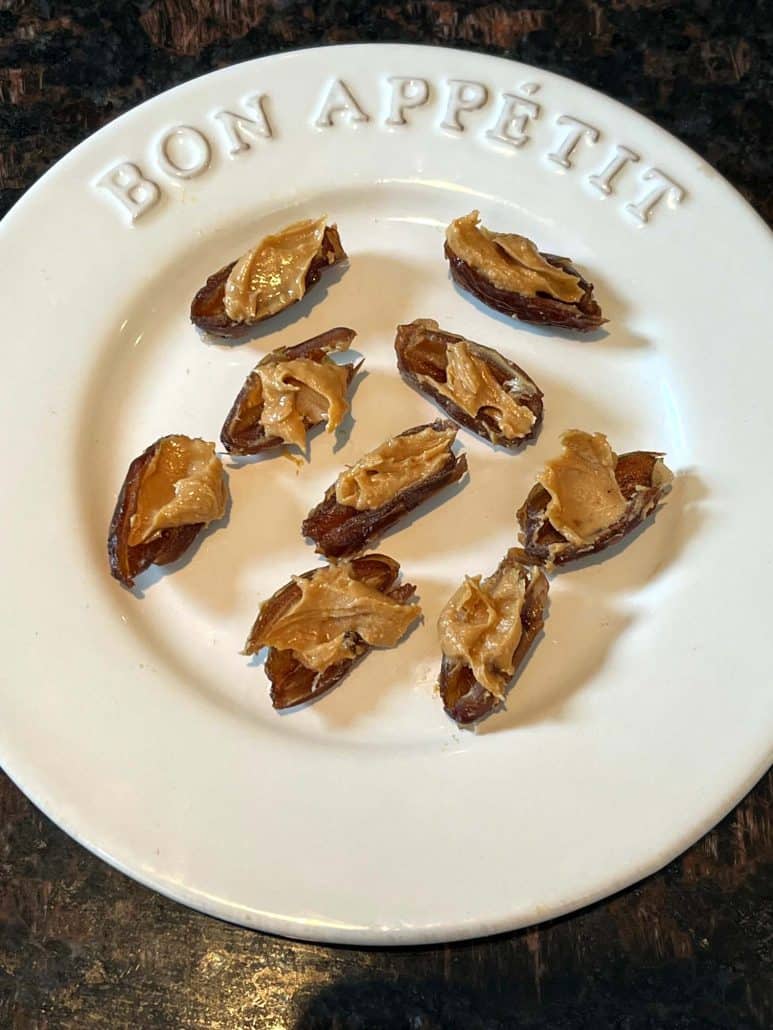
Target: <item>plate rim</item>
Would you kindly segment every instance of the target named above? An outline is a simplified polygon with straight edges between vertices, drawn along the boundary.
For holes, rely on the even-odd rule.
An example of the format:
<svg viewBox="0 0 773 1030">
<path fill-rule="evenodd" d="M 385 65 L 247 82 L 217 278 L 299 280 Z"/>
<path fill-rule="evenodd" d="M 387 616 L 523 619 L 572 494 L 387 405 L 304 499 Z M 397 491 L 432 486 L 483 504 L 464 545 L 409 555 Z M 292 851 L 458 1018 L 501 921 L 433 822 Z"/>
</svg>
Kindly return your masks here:
<svg viewBox="0 0 773 1030">
<path fill-rule="evenodd" d="M 14 784 L 57 826 L 92 853 L 129 877 L 175 901 L 229 922 L 296 939 L 326 943 L 396 946 L 407 944 L 431 944 L 500 933 L 514 929 L 512 917 L 502 916 L 501 921 L 483 928 L 471 918 L 469 926 L 450 931 L 446 926 L 432 927 L 388 928 L 338 931 L 327 923 L 320 927 L 305 925 L 300 933 L 282 917 L 261 917 L 259 923 L 245 922 L 245 911 L 230 903 L 210 903 L 207 898 L 182 886 L 177 892 L 166 889 L 163 883 L 123 864 L 119 859 L 110 856 L 86 835 L 81 835 L 69 817 L 55 814 L 56 805 L 42 800 L 33 783 L 31 791 L 24 784 L 24 776 L 16 777 L 13 770 L 4 765 L 5 771 Z M 19 213 L 26 212 L 53 175 L 62 174 L 96 137 L 119 132 L 125 123 L 149 109 L 155 102 L 185 89 L 191 84 L 261 63 L 322 50 L 331 51 L 391 50 L 397 52 L 439 50 L 458 57 L 528 69 L 546 78 L 570 83 L 607 105 L 615 105 L 629 119 L 640 122 L 665 137 L 669 146 L 675 146 L 703 165 L 710 163 L 658 124 L 628 105 L 574 79 L 518 60 L 455 47 L 392 43 L 349 43 L 295 48 L 246 60 L 190 79 L 143 101 L 93 133 L 62 157 L 27 189 L 0 222 L 0 247 Z M 582 899 L 554 907 L 538 921 L 556 918 L 610 896 L 657 872 L 697 841 L 731 811 L 758 781 L 770 764 L 771 756 L 764 756 L 740 788 L 730 792 L 730 800 L 723 799 L 702 822 L 698 831 L 685 833 L 676 849 L 666 849 L 654 866 L 651 862 L 639 863 L 636 874 L 621 876 L 614 886 L 610 884 Z M 727 198 L 738 204 L 770 233 L 770 227 L 746 198 L 717 171 L 717 178 Z M 531 924 L 518 923 L 515 928 Z"/>
<path fill-rule="evenodd" d="M 773 236 L 773 230 L 746 197 L 709 161 L 660 124 L 631 106 L 578 79 L 517 59 L 454 46 L 374 41 L 338 43 L 324 41 L 317 45 L 294 47 L 237 62 L 192 77 L 141 101 L 91 133 L 64 154 L 31 184 L 0 219 L 0 239 L 7 228 L 7 224 L 54 172 L 58 172 L 96 137 L 112 131 L 133 117 L 142 109 L 148 109 L 157 101 L 168 98 L 195 82 L 199 82 L 260 63 L 322 51 L 390 50 L 401 53 L 411 50 L 421 52 L 438 51 L 511 66 L 516 65 L 560 82 L 568 82 L 605 103 L 613 105 L 628 117 L 662 134 L 686 155 L 711 169 L 723 189 L 729 192 L 758 223 Z"/>
</svg>

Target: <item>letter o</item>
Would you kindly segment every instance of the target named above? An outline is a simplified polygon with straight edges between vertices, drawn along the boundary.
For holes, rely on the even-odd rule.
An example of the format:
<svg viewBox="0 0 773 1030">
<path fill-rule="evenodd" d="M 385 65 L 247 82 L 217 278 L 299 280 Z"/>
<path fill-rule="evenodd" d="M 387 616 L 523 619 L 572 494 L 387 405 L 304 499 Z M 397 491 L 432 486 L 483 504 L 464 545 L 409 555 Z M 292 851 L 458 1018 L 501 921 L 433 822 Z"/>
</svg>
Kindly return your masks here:
<svg viewBox="0 0 773 1030">
<path fill-rule="evenodd" d="M 211 158 L 211 150 L 209 142 L 200 131 L 190 126 L 179 125 L 168 130 L 160 140 L 158 148 L 158 162 L 161 170 L 171 177 L 177 179 L 187 179 L 196 177 L 209 166 Z"/>
</svg>

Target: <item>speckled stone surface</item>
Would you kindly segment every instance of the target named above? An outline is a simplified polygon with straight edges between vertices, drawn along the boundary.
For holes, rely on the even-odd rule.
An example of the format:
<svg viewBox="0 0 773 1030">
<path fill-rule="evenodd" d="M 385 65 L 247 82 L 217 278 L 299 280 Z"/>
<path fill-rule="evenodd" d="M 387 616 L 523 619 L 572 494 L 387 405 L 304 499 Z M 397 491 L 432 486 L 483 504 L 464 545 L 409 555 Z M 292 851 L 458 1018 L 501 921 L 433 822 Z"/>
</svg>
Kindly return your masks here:
<svg viewBox="0 0 773 1030">
<path fill-rule="evenodd" d="M 306 1028 L 438 1030 L 445 1027 L 482 1028 L 748 1028 L 772 1026 L 773 890 L 772 776 L 768 776 L 719 827 L 666 869 L 637 887 L 573 916 L 529 930 L 463 945 L 390 951 L 319 947 L 266 937 L 197 915 L 138 886 L 87 853 L 52 825 L 0 773 L 0 1028 Z M 514 57 L 593 85 L 652 118 L 694 148 L 736 185 L 764 217 L 773 222 L 769 169 L 773 161 L 773 118 L 771 114 L 771 8 L 765 1 L 535 0 L 529 3 L 383 3 L 203 0 L 78 3 L 0 1 L 0 214 L 41 174 L 80 140 L 130 107 L 179 82 L 237 61 L 298 46 L 356 40 L 434 42 Z"/>
</svg>

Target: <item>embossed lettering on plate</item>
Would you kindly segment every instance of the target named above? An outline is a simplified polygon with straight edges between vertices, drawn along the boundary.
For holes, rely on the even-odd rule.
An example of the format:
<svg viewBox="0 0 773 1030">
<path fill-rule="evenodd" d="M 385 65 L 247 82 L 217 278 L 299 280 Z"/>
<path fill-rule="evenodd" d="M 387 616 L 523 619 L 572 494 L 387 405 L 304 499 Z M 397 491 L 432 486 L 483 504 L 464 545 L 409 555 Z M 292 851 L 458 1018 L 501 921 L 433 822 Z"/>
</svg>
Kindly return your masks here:
<svg viewBox="0 0 773 1030">
<path fill-rule="evenodd" d="M 189 179 L 200 175 L 209 165 L 211 158 L 211 149 L 207 138 L 197 129 L 187 125 L 178 125 L 169 130 L 162 136 L 158 146 L 158 161 L 160 169 L 174 179 Z"/>
<path fill-rule="evenodd" d="M 488 98 L 488 89 L 481 83 L 465 80 L 449 79 L 446 84 L 448 89 L 448 98 L 445 114 L 440 124 L 441 128 L 451 131 L 461 133 L 466 129 L 460 116 L 464 112 L 473 112 L 484 106 Z"/>
<path fill-rule="evenodd" d="M 528 139 L 527 126 L 530 119 L 534 120 L 538 118 L 540 110 L 540 105 L 533 101 L 517 94 L 502 93 L 502 104 L 496 122 L 486 133 L 487 138 L 516 147 L 522 146 Z M 539 90 L 539 85 L 526 82 L 519 89 L 530 97 Z"/>
<path fill-rule="evenodd" d="M 273 134 L 265 109 L 266 95 L 257 94 L 247 98 L 243 102 L 244 106 L 249 108 L 254 117 L 250 118 L 227 110 L 219 110 L 212 116 L 221 128 L 226 140 L 229 154 L 235 156 L 251 148 L 250 140 L 254 141 L 272 138 Z"/>
<path fill-rule="evenodd" d="M 326 128 L 334 126 L 334 115 L 339 115 L 339 121 L 347 121 L 351 124 L 364 123 L 369 121 L 369 117 L 360 105 L 347 85 L 341 79 L 335 79 L 324 94 L 317 116 L 314 121 L 314 125 L 318 128 Z"/>
<path fill-rule="evenodd" d="M 558 148 L 547 155 L 547 159 L 567 169 L 573 166 L 570 158 L 583 135 L 589 143 L 594 144 L 599 138 L 599 130 L 585 122 L 568 115 L 560 115 L 556 120 L 557 125 L 570 127 Z"/>
<path fill-rule="evenodd" d="M 651 181 L 656 184 L 636 203 L 630 202 L 625 205 L 625 210 L 632 214 L 636 220 L 643 224 L 647 222 L 651 213 L 664 197 L 668 196 L 674 205 L 679 204 L 685 196 L 684 189 L 663 173 L 655 168 L 650 168 L 641 175 L 642 181 Z"/>
<path fill-rule="evenodd" d="M 407 124 L 404 111 L 426 105 L 430 95 L 429 84 L 426 79 L 415 77 L 393 77 L 387 79 L 391 87 L 389 111 L 384 124 L 391 126 L 401 126 Z"/>
<path fill-rule="evenodd" d="M 516 150 L 540 135 L 533 131 L 532 122 L 545 117 L 545 95 L 539 82 L 527 81 L 509 91 L 492 92 L 486 84 L 472 80 L 446 79 L 438 84 L 418 75 L 383 75 L 375 81 L 381 92 L 380 110 L 371 116 L 349 84 L 339 78 L 329 79 L 321 90 L 311 124 L 321 130 L 356 128 L 370 123 L 369 132 L 401 130 L 412 125 L 427 132 L 445 131 L 458 137 L 465 133 L 488 146 L 492 156 Z M 212 168 L 213 146 L 235 158 L 274 138 L 274 127 L 268 116 L 270 95 L 257 93 L 243 98 L 236 109 L 226 107 L 210 112 L 214 134 L 211 141 L 200 129 L 184 124 L 169 127 L 161 134 L 150 158 L 152 175 L 161 172 L 174 182 L 194 178 Z M 624 171 L 641 160 L 640 154 L 626 145 L 614 143 L 591 175 L 583 171 L 581 180 L 605 197 L 627 191 L 627 202 L 620 205 L 640 227 L 647 224 L 656 208 L 675 208 L 686 195 L 684 188 L 659 169 L 650 167 L 639 176 L 640 192 L 634 195 L 633 176 Z M 152 180 L 136 162 L 121 161 L 91 181 L 93 185 L 109 194 L 133 224 L 163 197 L 162 181 Z M 552 148 L 537 155 L 544 172 L 544 160 L 565 170 L 572 170 L 584 144 L 592 146 L 602 138 L 602 129 L 572 115 L 562 114 L 554 119 L 559 131 Z M 420 114 L 419 108 L 437 107 L 443 115 L 438 122 Z M 480 113 L 492 99 L 491 114 Z"/>
<path fill-rule="evenodd" d="M 603 194 L 608 195 L 613 192 L 611 182 L 628 162 L 638 162 L 640 156 L 624 146 L 617 145 L 614 154 L 604 168 L 599 173 L 590 175 L 588 179 L 589 183 Z"/>
<path fill-rule="evenodd" d="M 157 184 L 144 176 L 136 164 L 129 162 L 123 162 L 116 165 L 95 181 L 98 187 L 108 191 L 119 203 L 128 214 L 132 224 L 159 201 L 161 192 Z"/>
</svg>

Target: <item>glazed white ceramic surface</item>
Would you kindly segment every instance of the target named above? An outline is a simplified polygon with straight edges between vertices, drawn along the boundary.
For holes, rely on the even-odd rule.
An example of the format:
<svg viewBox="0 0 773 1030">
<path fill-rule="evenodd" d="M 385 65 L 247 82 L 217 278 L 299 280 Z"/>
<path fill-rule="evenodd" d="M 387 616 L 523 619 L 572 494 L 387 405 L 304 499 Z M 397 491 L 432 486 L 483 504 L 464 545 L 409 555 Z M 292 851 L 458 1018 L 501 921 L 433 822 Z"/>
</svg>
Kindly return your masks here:
<svg viewBox="0 0 773 1030">
<path fill-rule="evenodd" d="M 174 89 L 113 122 L 67 156 L 20 201 L 0 227 L 4 301 L 2 526 L 4 566 L 0 760 L 19 786 L 70 835 L 130 876 L 192 907 L 251 927 L 307 939 L 368 944 L 420 943 L 494 933 L 559 915 L 618 890 L 664 865 L 720 819 L 767 768 L 773 734 L 770 676 L 771 475 L 770 234 L 734 190 L 689 150 L 636 113 L 575 83 L 518 63 L 436 48 L 354 45 L 290 53 L 226 69 Z M 397 649 L 372 653 L 340 686 L 311 706 L 281 715 L 271 709 L 263 667 L 238 653 L 262 598 L 319 560 L 300 534 L 300 521 L 342 467 L 392 433 L 434 417 L 436 409 L 399 380 L 392 351 L 395 326 L 421 316 L 497 349 L 527 370 L 545 393 L 545 422 L 535 444 L 512 456 L 460 431 L 470 478 L 393 531 L 379 545 L 418 587 L 425 620 Z M 489 573 L 515 539 L 514 511 L 569 426 L 605 432 L 616 450 L 665 450 L 676 483 L 658 515 L 624 544 L 552 577 L 547 625 L 501 712 L 472 734 L 447 719 L 434 689 L 439 660 L 435 624 L 441 606 L 465 573 Z M 337 325 L 354 327 L 365 364 L 346 433 L 312 438 L 310 463 L 300 468 L 281 457 L 229 466 L 231 513 L 175 567 L 147 572 L 131 594 L 108 575 L 105 540 L 114 500 L 130 460 L 161 434 L 186 433 L 214 440 L 243 379 L 262 354 Z M 442 252 L 444 226 L 476 206 L 489 226 L 524 233 L 546 251 L 571 256 L 592 282 L 610 324 L 590 337 L 530 327 L 496 315 L 454 288 Z M 204 340 L 188 321 L 190 298 L 208 276 L 283 222 L 324 213 L 337 223 L 350 258 L 297 305 L 236 344 Z"/>
</svg>

